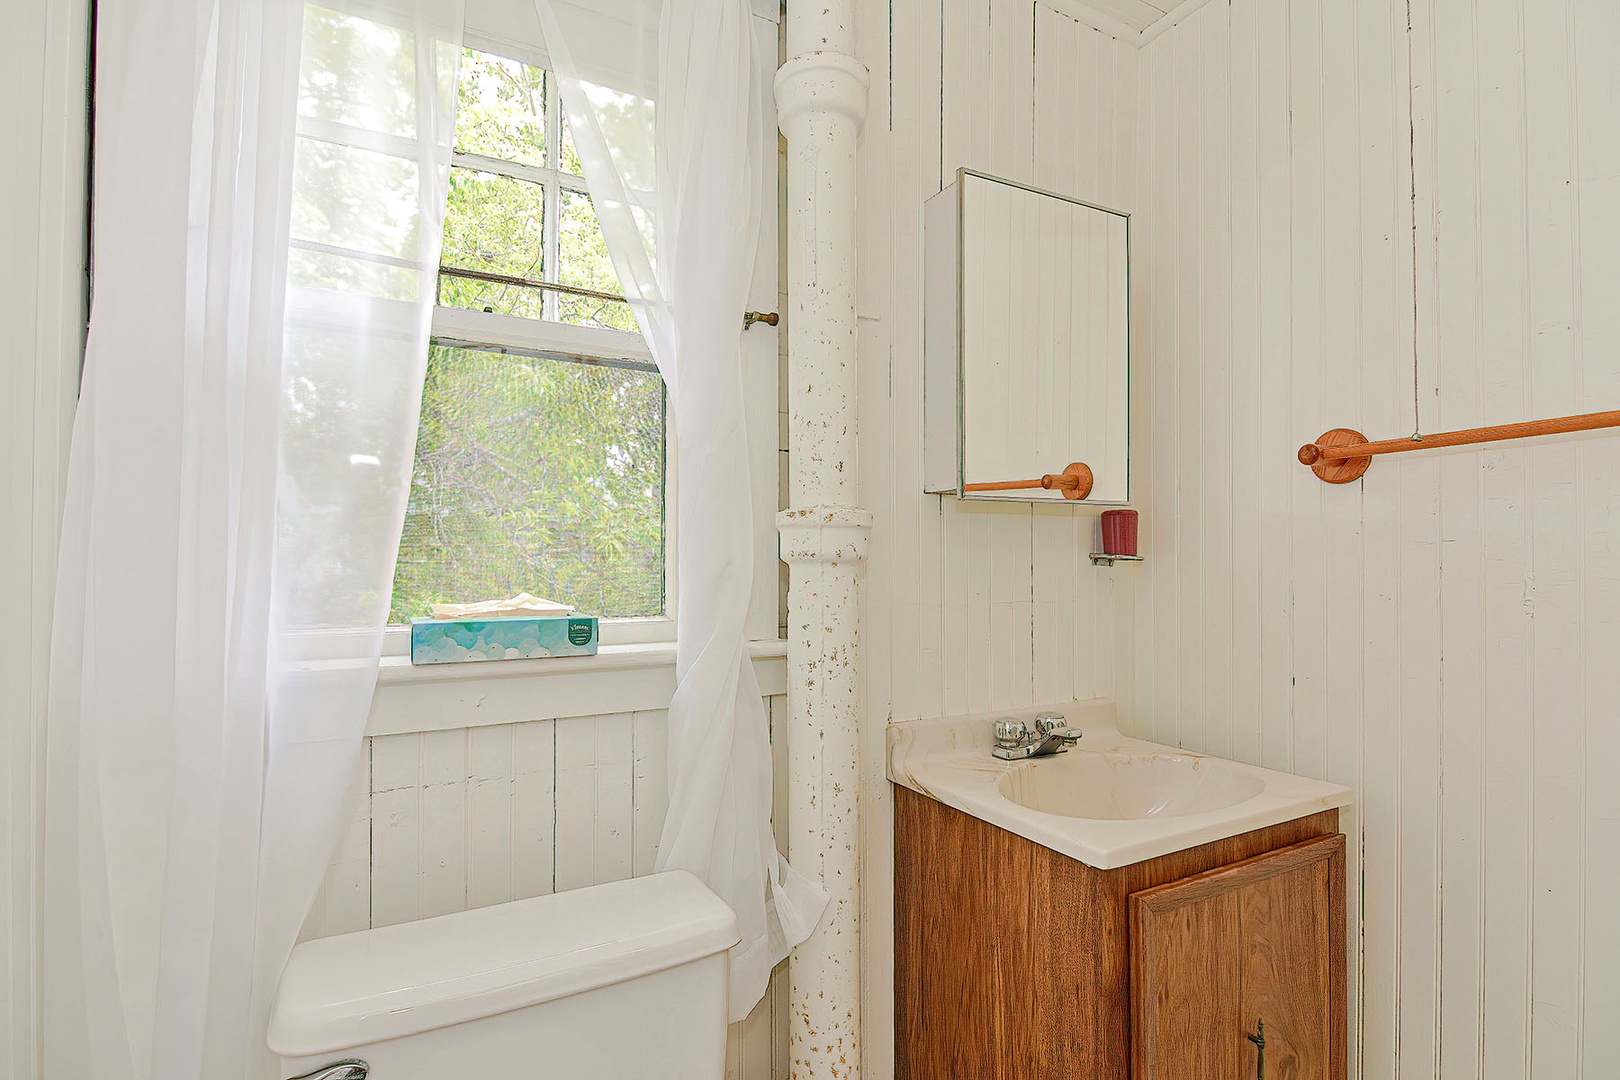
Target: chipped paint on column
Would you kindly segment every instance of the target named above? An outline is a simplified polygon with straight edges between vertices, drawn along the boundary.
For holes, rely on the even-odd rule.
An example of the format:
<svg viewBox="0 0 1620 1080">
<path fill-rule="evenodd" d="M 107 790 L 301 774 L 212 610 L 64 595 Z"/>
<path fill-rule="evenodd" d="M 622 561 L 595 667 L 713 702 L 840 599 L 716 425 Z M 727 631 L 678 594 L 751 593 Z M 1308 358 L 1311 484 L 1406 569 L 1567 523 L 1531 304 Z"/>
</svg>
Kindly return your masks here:
<svg viewBox="0 0 1620 1080">
<path fill-rule="evenodd" d="M 820 507 L 786 510 L 778 517 L 784 560 L 791 565 L 789 673 L 790 731 L 789 758 L 789 856 L 796 869 L 821 883 L 829 895 L 829 904 L 813 935 L 795 950 L 790 968 L 790 1055 L 794 1080 L 841 1080 L 858 1076 L 860 1059 L 860 894 L 858 776 L 858 579 L 866 553 L 872 515 L 859 507 Z"/>
<path fill-rule="evenodd" d="M 814 933 L 794 951 L 791 964 L 790 1055 L 794 1080 L 854 1080 L 861 1060 L 860 881 L 858 779 L 858 586 L 873 518 L 856 502 L 856 151 L 867 98 L 868 71 L 853 57 L 854 0 L 828 0 L 811 5 L 788 4 L 786 61 L 775 83 L 779 122 L 787 141 L 790 508 L 778 516 L 782 557 L 791 567 L 789 598 L 789 854 L 794 866 L 826 888 L 830 902 Z"/>
</svg>

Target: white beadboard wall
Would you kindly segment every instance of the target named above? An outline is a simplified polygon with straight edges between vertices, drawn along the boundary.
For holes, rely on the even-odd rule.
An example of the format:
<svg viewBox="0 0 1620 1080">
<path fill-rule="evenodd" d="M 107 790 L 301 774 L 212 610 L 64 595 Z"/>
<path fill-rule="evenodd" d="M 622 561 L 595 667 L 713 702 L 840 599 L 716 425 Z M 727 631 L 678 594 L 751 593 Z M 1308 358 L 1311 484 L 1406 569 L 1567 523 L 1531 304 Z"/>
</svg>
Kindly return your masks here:
<svg viewBox="0 0 1620 1080">
<path fill-rule="evenodd" d="M 1364 483 L 1329 489 L 1293 460 L 1299 444 L 1342 424 L 1380 438 L 1412 431 L 1414 340 L 1422 427 L 1431 430 L 1617 407 L 1620 377 L 1620 8 L 1598 0 L 1411 0 L 1393 0 L 1191 3 L 1135 36 L 1070 0 L 896 0 L 862 8 L 861 51 L 874 77 L 861 180 L 861 496 L 878 518 L 866 595 L 867 1074 L 886 1076 L 892 1051 L 889 803 L 882 772 L 882 721 L 1114 693 L 1132 730 L 1152 738 L 1355 785 L 1352 946 L 1365 972 L 1353 995 L 1356 1073 L 1365 1077 L 1609 1076 L 1620 1053 L 1620 937 L 1600 900 L 1620 883 L 1620 790 L 1593 771 L 1620 766 L 1620 536 L 1620 441 L 1604 435 L 1379 460 Z M 921 203 L 964 164 L 1133 210 L 1134 481 L 1148 563 L 1106 572 L 1086 564 L 1094 520 L 1081 510 L 972 508 L 921 494 Z"/>
<path fill-rule="evenodd" d="M 860 499 L 875 515 L 863 624 L 866 736 L 863 746 L 865 1021 L 863 1075 L 879 1078 L 893 1074 L 892 815 L 883 748 L 885 721 L 1013 708 L 1116 693 L 1116 619 L 1130 621 L 1135 571 L 1092 567 L 1097 511 L 1067 507 L 970 503 L 923 494 L 922 205 L 965 166 L 1128 210 L 1135 198 L 1138 47 L 1093 28 L 1103 17 L 1082 21 L 1048 3 L 1025 0 L 894 0 L 859 8 L 859 53 L 872 72 L 870 107 L 859 160 Z"/>
<path fill-rule="evenodd" d="M 1620 928 L 1610 914 L 1620 883 L 1620 741 L 1620 444 L 1614 433 L 1377 459 L 1363 482 L 1330 488 L 1293 460 L 1299 445 L 1338 425 L 1384 439 L 1413 431 L 1414 367 L 1422 430 L 1439 430 L 1620 407 L 1620 8 L 1610 0 L 1234 0 L 1208 4 L 1144 47 L 1138 59 L 1138 405 L 1147 409 L 1135 453 L 1144 545 L 1125 698 L 1130 725 L 1155 739 L 1354 785 L 1352 922 L 1364 927 L 1353 1051 L 1365 1078 L 1612 1077 L 1620 1074 Z"/>
<path fill-rule="evenodd" d="M 57 543 L 85 315 L 86 125 L 90 0 L 35 0 L 8 7 L 7 32 L 0 42 L 0 321 L 7 329 L 0 355 L 0 594 L 7 598 L 8 616 L 0 626 L 0 1077 L 28 1080 L 39 1075 L 41 862 L 48 641 L 53 604 Z"/>
<path fill-rule="evenodd" d="M 666 809 L 666 711 L 572 717 L 371 737 L 347 803 L 345 831 L 303 936 L 313 938 L 398 923 L 650 873 Z M 727 1080 L 764 1080 L 787 1077 L 785 966 L 752 1016 L 730 1030 Z M 765 698 L 775 739 L 777 814 L 784 814 L 786 697 Z"/>
</svg>

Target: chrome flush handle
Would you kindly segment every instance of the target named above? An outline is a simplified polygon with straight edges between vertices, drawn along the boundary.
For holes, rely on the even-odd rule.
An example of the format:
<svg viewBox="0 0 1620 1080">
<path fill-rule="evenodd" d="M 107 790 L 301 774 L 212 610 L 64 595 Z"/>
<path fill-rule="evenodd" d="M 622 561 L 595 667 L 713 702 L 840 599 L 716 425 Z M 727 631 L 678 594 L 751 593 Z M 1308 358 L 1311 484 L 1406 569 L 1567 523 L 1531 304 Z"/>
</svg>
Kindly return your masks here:
<svg viewBox="0 0 1620 1080">
<path fill-rule="evenodd" d="M 310 1072 L 289 1080 L 367 1080 L 369 1073 L 369 1064 L 355 1058 L 330 1063 Z"/>
</svg>

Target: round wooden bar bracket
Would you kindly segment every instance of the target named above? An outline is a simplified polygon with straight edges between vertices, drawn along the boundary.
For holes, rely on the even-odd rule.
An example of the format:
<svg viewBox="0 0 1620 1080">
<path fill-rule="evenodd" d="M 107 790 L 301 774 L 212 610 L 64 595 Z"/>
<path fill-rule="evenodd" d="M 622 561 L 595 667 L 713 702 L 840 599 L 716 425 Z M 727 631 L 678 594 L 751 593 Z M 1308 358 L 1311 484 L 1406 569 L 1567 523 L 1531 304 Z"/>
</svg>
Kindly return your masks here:
<svg viewBox="0 0 1620 1080">
<path fill-rule="evenodd" d="M 1094 476 L 1091 469 L 1084 463 L 1076 462 L 1069 464 L 1061 474 L 1048 474 L 1042 477 L 1041 484 L 1042 488 L 1047 490 L 1060 489 L 1066 500 L 1082 500 L 1088 497 L 1094 487 Z"/>
<path fill-rule="evenodd" d="M 1352 429 L 1338 428 L 1327 431 L 1314 442 L 1301 447 L 1298 456 L 1300 462 L 1311 467 L 1314 474 L 1325 482 L 1336 484 L 1350 483 L 1364 475 L 1371 463 L 1371 456 L 1361 456 L 1335 460 L 1324 458 L 1320 450 L 1324 448 L 1367 443 L 1365 436 Z"/>
</svg>

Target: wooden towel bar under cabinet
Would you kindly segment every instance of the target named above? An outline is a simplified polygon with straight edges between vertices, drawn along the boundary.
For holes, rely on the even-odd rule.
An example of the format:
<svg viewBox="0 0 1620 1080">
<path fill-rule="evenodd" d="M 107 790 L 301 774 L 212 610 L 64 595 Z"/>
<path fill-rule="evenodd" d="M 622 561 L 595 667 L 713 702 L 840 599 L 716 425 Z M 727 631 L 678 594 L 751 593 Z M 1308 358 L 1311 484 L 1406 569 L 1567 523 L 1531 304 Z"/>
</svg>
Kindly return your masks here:
<svg viewBox="0 0 1620 1080">
<path fill-rule="evenodd" d="M 1066 467 L 1062 473 L 1045 475 L 1038 479 L 962 484 L 963 493 L 976 492 L 1024 490 L 1037 488 L 1061 491 L 1066 500 L 1084 500 L 1090 495 L 1094 482 L 1092 470 L 1085 463 L 1075 462 Z"/>
</svg>

